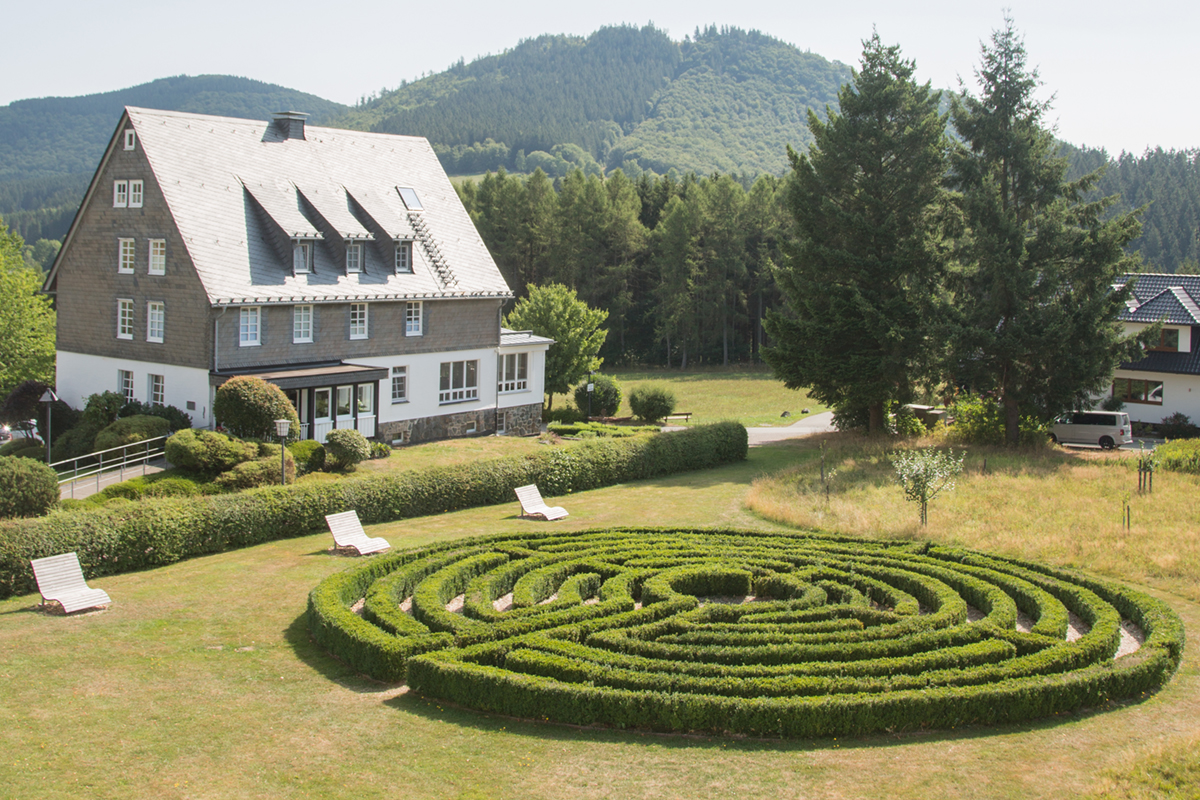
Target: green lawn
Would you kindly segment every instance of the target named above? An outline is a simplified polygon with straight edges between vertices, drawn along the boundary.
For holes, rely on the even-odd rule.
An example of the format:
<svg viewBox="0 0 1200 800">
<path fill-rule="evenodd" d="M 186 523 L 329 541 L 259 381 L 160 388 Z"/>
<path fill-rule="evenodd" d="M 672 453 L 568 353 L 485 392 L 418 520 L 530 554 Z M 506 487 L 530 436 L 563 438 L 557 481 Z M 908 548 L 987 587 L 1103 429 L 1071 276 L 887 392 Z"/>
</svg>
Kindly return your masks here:
<svg viewBox="0 0 1200 800">
<path fill-rule="evenodd" d="M 1104 789 L 1114 797 L 1137 796 L 1163 774 L 1195 774 L 1200 698 L 1196 637 L 1189 644 L 1181 671 L 1160 694 L 1122 709 L 1026 725 L 826 741 L 766 741 L 712 737 L 678 737 L 548 725 L 483 715 L 414 697 L 403 688 L 364 680 L 311 644 L 304 621 L 306 593 L 323 577 L 355 562 L 328 554 L 329 536 L 313 535 L 189 561 L 164 568 L 95 580 L 116 601 L 109 611 L 68 618 L 36 612 L 36 595 L 0 600 L 0 797 L 5 798 L 408 798 L 859 797 L 920 798 L 965 797 L 1062 798 Z M 623 524 L 775 527 L 744 507 L 752 480 L 811 457 L 795 444 L 755 448 L 747 462 L 718 469 L 548 499 L 567 507 L 572 516 L 554 524 L 517 519 L 517 503 L 374 526 L 368 530 L 400 547 L 487 533 L 587 528 Z M 1200 630 L 1200 608 L 1150 581 L 1148 591 L 1171 602 L 1191 631 Z M 1060 537 L 1063 519 L 1046 518 L 1045 537 Z"/>
<path fill-rule="evenodd" d="M 725 367 L 683 370 L 667 369 L 603 370 L 617 379 L 624 398 L 618 415 L 631 415 L 627 397 L 633 389 L 649 384 L 663 384 L 675 394 L 677 400 L 676 411 L 693 413 L 692 425 L 725 420 L 736 420 L 747 426 L 769 426 L 788 425 L 804 417 L 802 410 L 807 407 L 811 414 L 829 410 L 808 398 L 807 392 L 787 389 L 765 366 Z M 555 396 L 555 407 L 573 403 L 573 397 Z M 782 417 L 784 411 L 791 413 L 789 417 Z"/>
</svg>

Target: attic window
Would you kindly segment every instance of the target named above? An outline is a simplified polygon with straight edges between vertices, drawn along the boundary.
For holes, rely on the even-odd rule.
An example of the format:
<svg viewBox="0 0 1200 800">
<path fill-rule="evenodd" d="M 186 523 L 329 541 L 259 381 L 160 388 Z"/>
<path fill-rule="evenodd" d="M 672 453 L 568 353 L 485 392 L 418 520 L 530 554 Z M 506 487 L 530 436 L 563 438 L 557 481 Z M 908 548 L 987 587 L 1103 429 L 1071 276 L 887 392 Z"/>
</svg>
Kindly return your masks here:
<svg viewBox="0 0 1200 800">
<path fill-rule="evenodd" d="M 396 187 L 408 211 L 422 211 L 423 207 L 414 189 L 406 187 Z"/>
<path fill-rule="evenodd" d="M 362 272 L 362 245 L 359 243 L 348 243 L 346 246 L 346 270 L 347 274 Z"/>
<path fill-rule="evenodd" d="M 1161 331 L 1161 336 L 1159 342 L 1155 345 L 1148 346 L 1147 349 L 1152 351 L 1171 352 L 1178 352 L 1179 348 L 1179 330 L 1175 329 L 1165 328 Z"/>
<path fill-rule="evenodd" d="M 294 274 L 306 274 L 312 272 L 313 262 L 313 249 L 311 241 L 293 241 L 293 268 Z"/>
<path fill-rule="evenodd" d="M 124 150 L 130 151 L 135 149 L 136 139 L 136 132 L 132 129 L 126 129 L 124 132 Z"/>
<path fill-rule="evenodd" d="M 395 258 L 395 273 L 413 273 L 412 248 L 412 241 L 396 241 Z"/>
</svg>

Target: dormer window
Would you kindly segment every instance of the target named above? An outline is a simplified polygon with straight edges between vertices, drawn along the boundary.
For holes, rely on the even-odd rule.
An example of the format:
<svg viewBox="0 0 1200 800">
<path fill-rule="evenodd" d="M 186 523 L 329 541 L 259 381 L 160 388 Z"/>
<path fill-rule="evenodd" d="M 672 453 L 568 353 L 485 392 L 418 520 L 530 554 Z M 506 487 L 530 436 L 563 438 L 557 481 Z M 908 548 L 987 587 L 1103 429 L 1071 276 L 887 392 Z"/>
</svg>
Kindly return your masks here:
<svg viewBox="0 0 1200 800">
<path fill-rule="evenodd" d="M 294 241 L 293 246 L 293 270 L 294 274 L 306 274 L 313 272 L 313 243 L 310 241 Z"/>
<path fill-rule="evenodd" d="M 413 272 L 412 252 L 412 241 L 400 241 L 396 243 L 395 256 L 395 273 L 409 273 Z"/>
<path fill-rule="evenodd" d="M 362 272 L 363 268 L 362 255 L 362 245 L 359 243 L 348 243 L 346 247 L 346 270 L 347 274 Z"/>
<path fill-rule="evenodd" d="M 124 150 L 131 151 L 135 149 L 136 141 L 136 132 L 132 129 L 126 129 L 124 132 Z"/>
<path fill-rule="evenodd" d="M 417 211 L 422 211 L 423 207 L 415 190 L 408 187 L 397 187 L 397 190 L 408 211 L 412 212 Z"/>
</svg>

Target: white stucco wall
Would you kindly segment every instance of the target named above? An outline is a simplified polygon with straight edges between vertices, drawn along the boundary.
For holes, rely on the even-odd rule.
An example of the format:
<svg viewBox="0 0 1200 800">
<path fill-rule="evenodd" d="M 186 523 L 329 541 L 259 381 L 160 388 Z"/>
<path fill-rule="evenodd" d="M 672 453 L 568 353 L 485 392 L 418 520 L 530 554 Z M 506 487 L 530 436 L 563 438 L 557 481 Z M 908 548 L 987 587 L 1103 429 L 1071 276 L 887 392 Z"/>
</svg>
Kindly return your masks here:
<svg viewBox="0 0 1200 800">
<path fill-rule="evenodd" d="M 179 408 L 190 415 L 194 427 L 209 427 L 211 420 L 209 374 L 207 370 L 126 359 L 118 359 L 59 350 L 56 355 L 56 392 L 61 399 L 73 408 L 82 409 L 89 395 L 105 391 L 120 391 L 118 370 L 133 372 L 134 399 L 149 403 L 149 374 L 163 375 L 165 404 Z M 189 402 L 194 405 L 194 409 L 187 406 Z"/>
<path fill-rule="evenodd" d="M 1191 352 L 1192 348 L 1191 343 L 1191 337 L 1192 327 L 1184 325 L 1164 325 L 1164 329 L 1177 330 L 1179 337 L 1179 342 L 1178 346 L 1179 352 Z M 1124 323 L 1126 335 L 1135 335 L 1150 326 L 1144 323 Z"/>
<path fill-rule="evenodd" d="M 1164 418 L 1178 412 L 1189 416 L 1193 422 L 1200 422 L 1200 376 L 1128 370 L 1118 370 L 1114 377 L 1163 382 L 1163 401 L 1161 405 L 1131 402 L 1126 403 L 1124 409 L 1129 415 L 1132 421 L 1159 423 Z"/>
<path fill-rule="evenodd" d="M 502 409 L 511 407 L 529 405 L 543 402 L 544 396 L 544 375 L 546 347 L 542 345 L 541 349 L 525 348 L 503 348 L 499 352 L 503 354 L 509 354 L 525 352 L 529 354 L 528 373 L 528 390 L 498 394 L 497 407 Z"/>
</svg>

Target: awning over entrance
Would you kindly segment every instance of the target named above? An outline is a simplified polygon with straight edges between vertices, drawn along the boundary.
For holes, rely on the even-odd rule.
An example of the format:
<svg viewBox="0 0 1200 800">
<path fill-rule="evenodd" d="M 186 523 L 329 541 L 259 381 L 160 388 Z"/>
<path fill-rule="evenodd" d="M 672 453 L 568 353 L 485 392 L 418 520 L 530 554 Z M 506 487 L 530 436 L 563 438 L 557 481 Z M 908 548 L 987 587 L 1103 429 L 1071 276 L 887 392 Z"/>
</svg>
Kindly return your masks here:
<svg viewBox="0 0 1200 800">
<path fill-rule="evenodd" d="M 285 390 L 299 389 L 382 381 L 390 375 L 387 368 L 333 362 L 319 365 L 305 365 L 293 368 L 283 367 L 274 367 L 262 369 L 245 369 L 210 372 L 210 385 L 219 386 L 234 376 L 251 375 L 256 376 Z"/>
</svg>

